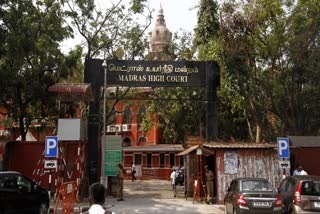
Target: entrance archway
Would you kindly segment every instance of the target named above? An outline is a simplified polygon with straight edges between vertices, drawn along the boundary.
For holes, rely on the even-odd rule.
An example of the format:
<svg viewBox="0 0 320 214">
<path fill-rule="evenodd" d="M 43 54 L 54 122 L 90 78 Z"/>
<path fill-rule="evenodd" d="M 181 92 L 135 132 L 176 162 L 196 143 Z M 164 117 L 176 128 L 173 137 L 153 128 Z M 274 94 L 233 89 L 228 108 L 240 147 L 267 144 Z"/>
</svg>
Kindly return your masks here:
<svg viewBox="0 0 320 214">
<path fill-rule="evenodd" d="M 106 61 L 106 66 L 103 66 L 103 60 L 99 59 L 86 59 L 85 64 L 85 70 L 84 77 L 85 83 L 91 83 L 95 100 L 90 105 L 90 110 L 88 118 L 88 141 L 90 142 L 88 146 L 88 168 L 94 167 L 93 163 L 98 163 L 98 148 L 99 124 L 100 88 L 104 83 L 104 75 L 106 71 L 107 78 L 106 85 L 111 86 L 146 87 L 205 87 L 207 91 L 207 97 L 206 101 L 207 107 L 206 119 L 207 123 L 206 130 L 206 137 L 208 142 L 217 139 L 217 133 L 216 98 L 216 90 L 219 85 L 220 79 L 219 67 L 216 62 L 210 61 L 203 62 L 193 61 L 137 61 L 115 60 Z M 90 183 L 96 182 L 98 177 L 97 174 L 89 174 L 89 179 Z M 94 172 L 98 173 L 100 170 L 87 170 L 91 173 Z"/>
</svg>

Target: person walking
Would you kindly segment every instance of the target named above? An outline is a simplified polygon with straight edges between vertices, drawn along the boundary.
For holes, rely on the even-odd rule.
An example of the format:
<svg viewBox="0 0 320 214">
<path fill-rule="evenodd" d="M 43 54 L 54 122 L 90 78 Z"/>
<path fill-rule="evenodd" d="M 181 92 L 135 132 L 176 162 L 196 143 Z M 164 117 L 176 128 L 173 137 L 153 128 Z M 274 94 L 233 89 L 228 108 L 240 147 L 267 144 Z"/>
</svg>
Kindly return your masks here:
<svg viewBox="0 0 320 214">
<path fill-rule="evenodd" d="M 175 169 L 174 168 L 170 176 L 170 180 L 172 185 L 173 190 L 175 190 L 176 184 L 176 180 L 177 174 Z"/>
<path fill-rule="evenodd" d="M 210 170 L 209 169 L 207 165 L 203 168 L 205 168 L 206 184 L 207 194 L 207 203 L 210 203 L 211 205 L 213 198 L 213 192 L 214 188 L 213 184 L 215 183 L 213 183 L 214 177 L 213 172 Z"/>
<path fill-rule="evenodd" d="M 298 165 L 298 167 L 294 170 L 293 175 L 308 175 L 308 173 L 304 170 L 303 169 L 302 165 Z"/>
<path fill-rule="evenodd" d="M 117 179 L 118 177 L 118 186 L 117 199 L 118 197 L 117 201 L 121 201 L 125 200 L 123 198 L 123 178 L 124 180 L 123 166 L 120 162 L 118 165 Z"/>
<path fill-rule="evenodd" d="M 134 163 L 132 163 L 132 170 L 131 168 L 132 172 L 131 170 L 132 175 L 131 173 L 132 177 L 132 181 L 133 183 L 136 179 L 137 180 L 135 176 L 136 171 L 136 167 Z"/>
<path fill-rule="evenodd" d="M 103 184 L 97 183 L 93 183 L 89 188 L 89 201 L 90 207 L 88 211 L 82 213 L 85 214 L 115 214 L 114 212 L 105 210 L 103 206 L 105 202 L 105 188 Z"/>
</svg>

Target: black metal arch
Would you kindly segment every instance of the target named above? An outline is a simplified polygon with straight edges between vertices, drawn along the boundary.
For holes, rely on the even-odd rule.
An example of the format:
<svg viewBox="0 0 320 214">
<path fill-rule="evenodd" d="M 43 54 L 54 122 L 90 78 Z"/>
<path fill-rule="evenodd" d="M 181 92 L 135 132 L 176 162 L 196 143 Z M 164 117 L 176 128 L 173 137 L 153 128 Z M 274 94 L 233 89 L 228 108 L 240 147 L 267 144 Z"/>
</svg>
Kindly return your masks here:
<svg viewBox="0 0 320 214">
<path fill-rule="evenodd" d="M 106 61 L 106 67 L 103 66 L 103 60 L 99 59 L 85 59 L 84 83 L 90 83 L 92 87 L 94 97 L 94 101 L 90 103 L 90 109 L 88 119 L 88 155 L 87 155 L 89 179 L 90 183 L 96 182 L 98 178 L 97 176 L 98 170 L 91 168 L 97 165 L 99 155 L 98 152 L 99 122 L 100 87 L 104 85 L 104 69 L 107 69 L 107 86 L 115 85 L 134 87 L 206 87 L 207 91 L 207 97 L 206 101 L 207 105 L 206 119 L 207 123 L 206 132 L 207 142 L 213 141 L 217 139 L 217 110 L 216 105 L 217 100 L 216 96 L 217 88 L 220 84 L 220 74 L 219 67 L 216 62 L 210 61 L 137 61 L 116 60 Z"/>
</svg>

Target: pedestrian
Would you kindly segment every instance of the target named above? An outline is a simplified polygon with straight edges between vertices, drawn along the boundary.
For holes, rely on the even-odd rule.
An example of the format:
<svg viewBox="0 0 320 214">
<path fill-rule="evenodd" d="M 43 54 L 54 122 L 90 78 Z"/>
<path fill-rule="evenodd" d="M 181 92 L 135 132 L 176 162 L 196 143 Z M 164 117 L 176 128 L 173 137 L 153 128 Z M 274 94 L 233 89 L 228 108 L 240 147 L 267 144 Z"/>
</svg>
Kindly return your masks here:
<svg viewBox="0 0 320 214">
<path fill-rule="evenodd" d="M 207 165 L 203 168 L 205 168 L 206 184 L 207 194 L 207 203 L 210 203 L 211 204 L 213 199 L 213 195 L 214 185 L 213 187 L 214 183 L 213 184 L 214 177 L 213 172 L 209 169 Z"/>
<path fill-rule="evenodd" d="M 131 168 L 132 172 L 131 170 L 132 175 L 131 173 L 132 177 L 132 181 L 133 183 L 136 179 L 135 175 L 136 171 L 136 167 L 134 163 L 132 161 L 132 170 Z"/>
<path fill-rule="evenodd" d="M 173 190 L 175 190 L 176 184 L 176 180 L 177 174 L 175 169 L 174 168 L 170 176 L 170 179 Z"/>
<path fill-rule="evenodd" d="M 82 213 L 85 214 L 115 214 L 114 212 L 105 210 L 103 206 L 105 202 L 105 188 L 103 184 L 97 183 L 93 183 L 89 188 L 89 201 L 90 207 L 88 211 Z"/>
<path fill-rule="evenodd" d="M 118 197 L 117 201 L 121 201 L 125 200 L 123 198 L 123 181 L 124 177 L 123 166 L 120 162 L 118 165 L 117 179 L 118 177 L 118 188 L 117 199 Z"/>
<path fill-rule="evenodd" d="M 303 169 L 302 165 L 298 165 L 298 167 L 294 170 L 293 175 L 308 175 L 308 173 L 304 170 Z"/>
</svg>

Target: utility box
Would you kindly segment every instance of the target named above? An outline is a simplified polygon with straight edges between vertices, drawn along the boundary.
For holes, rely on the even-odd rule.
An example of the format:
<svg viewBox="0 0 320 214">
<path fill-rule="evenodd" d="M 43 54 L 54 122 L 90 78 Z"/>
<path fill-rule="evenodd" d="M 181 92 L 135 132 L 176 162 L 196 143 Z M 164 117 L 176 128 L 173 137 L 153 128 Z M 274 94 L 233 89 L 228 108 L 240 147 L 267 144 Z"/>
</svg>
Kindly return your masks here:
<svg viewBox="0 0 320 214">
<path fill-rule="evenodd" d="M 85 141 L 87 138 L 87 126 L 86 121 L 82 118 L 65 118 L 63 119 L 58 119 L 58 140 L 61 141 Z"/>
</svg>

